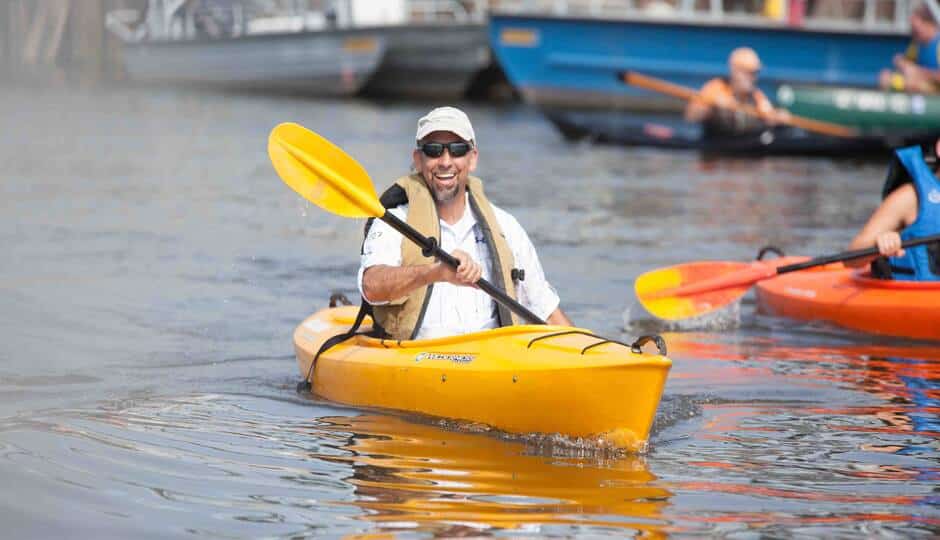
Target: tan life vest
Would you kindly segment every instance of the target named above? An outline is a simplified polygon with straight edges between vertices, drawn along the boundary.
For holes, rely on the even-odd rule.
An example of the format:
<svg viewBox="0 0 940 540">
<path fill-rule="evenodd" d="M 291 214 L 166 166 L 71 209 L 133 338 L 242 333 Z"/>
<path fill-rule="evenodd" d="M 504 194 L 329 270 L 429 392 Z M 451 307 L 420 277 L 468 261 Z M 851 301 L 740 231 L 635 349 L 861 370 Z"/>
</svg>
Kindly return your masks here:
<svg viewBox="0 0 940 540">
<path fill-rule="evenodd" d="M 490 203 L 484 193 L 481 179 L 471 176 L 468 181 L 469 205 L 483 233 L 490 251 L 492 264 L 490 270 L 491 282 L 515 300 L 516 294 L 512 273 L 514 258 Z M 403 297 L 382 305 L 373 306 L 373 318 L 391 338 L 402 340 L 415 338 L 421 326 L 433 288 L 433 283 L 425 287 L 418 287 Z M 395 184 L 404 190 L 408 201 L 407 223 L 425 236 L 440 240 L 440 223 L 434 199 L 423 178 L 418 173 L 398 178 Z M 401 246 L 402 266 L 410 266 L 431 264 L 435 262 L 435 258 L 422 255 L 421 247 L 403 236 Z M 520 323 L 519 319 L 508 309 L 497 303 L 498 320 L 501 327 Z"/>
</svg>

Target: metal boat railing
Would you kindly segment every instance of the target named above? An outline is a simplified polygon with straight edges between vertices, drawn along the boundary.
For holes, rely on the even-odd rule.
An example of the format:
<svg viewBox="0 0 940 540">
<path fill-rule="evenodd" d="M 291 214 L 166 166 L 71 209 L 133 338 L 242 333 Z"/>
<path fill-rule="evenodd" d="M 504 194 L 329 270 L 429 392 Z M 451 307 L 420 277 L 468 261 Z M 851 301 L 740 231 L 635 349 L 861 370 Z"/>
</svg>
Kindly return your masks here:
<svg viewBox="0 0 940 540">
<path fill-rule="evenodd" d="M 106 16 L 106 27 L 125 42 L 152 41 L 172 41 L 202 38 L 223 38 L 262 34 L 283 33 L 363 26 L 376 26 L 421 23 L 481 23 L 486 20 L 487 4 L 486 0 L 372 0 L 373 5 L 361 0 L 149 0 L 144 16 L 136 10 L 126 9 L 109 12 Z M 370 14 L 366 23 L 361 20 L 363 14 Z M 389 17 L 383 18 L 382 13 L 388 13 Z"/>
<path fill-rule="evenodd" d="M 843 31 L 909 33 L 909 17 L 916 4 L 910 0 L 816 0 L 813 12 L 806 13 L 807 0 L 765 0 L 757 2 L 729 2 L 738 9 L 725 9 L 726 0 L 489 0 L 490 11 L 508 14 L 529 14 L 635 20 L 671 20 L 709 24 L 737 24 L 749 26 L 785 26 L 810 29 Z M 940 5 L 937 0 L 925 0 L 937 20 L 940 20 Z"/>
<path fill-rule="evenodd" d="M 407 4 L 411 15 L 410 20 L 414 22 L 439 22 L 451 20 L 460 23 L 485 21 L 487 8 L 486 2 L 482 0 L 470 2 L 461 2 L 457 0 L 407 0 Z"/>
<path fill-rule="evenodd" d="M 820 30 L 909 33 L 909 17 L 915 3 L 908 0 L 816 0 L 814 12 L 803 13 L 808 0 L 767 0 L 747 2 L 731 2 L 732 5 L 751 5 L 749 9 L 725 9 L 725 0 L 388 0 L 380 4 L 384 10 L 399 9 L 399 17 L 367 24 L 377 25 L 424 23 L 451 23 L 484 22 L 488 12 L 601 18 L 609 19 L 677 21 L 705 24 L 731 24 L 752 27 L 791 27 Z M 149 0 L 145 20 L 135 10 L 119 10 L 106 14 L 106 26 L 124 41 L 195 39 L 199 37 L 214 38 L 269 33 L 283 33 L 358 26 L 356 14 L 370 11 L 367 6 L 353 4 L 365 0 Z M 940 21 L 939 0 L 925 0 L 927 5 Z"/>
</svg>

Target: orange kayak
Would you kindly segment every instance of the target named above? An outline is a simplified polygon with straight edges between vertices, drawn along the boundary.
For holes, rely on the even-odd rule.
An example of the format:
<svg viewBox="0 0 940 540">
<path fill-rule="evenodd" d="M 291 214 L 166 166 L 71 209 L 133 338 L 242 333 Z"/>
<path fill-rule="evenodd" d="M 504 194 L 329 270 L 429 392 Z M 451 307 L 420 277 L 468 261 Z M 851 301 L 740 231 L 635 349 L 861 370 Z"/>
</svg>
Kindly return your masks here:
<svg viewBox="0 0 940 540">
<path fill-rule="evenodd" d="M 763 313 L 807 321 L 827 321 L 845 328 L 876 334 L 911 338 L 940 340 L 940 282 L 920 282 L 873 279 L 868 272 L 850 269 L 838 263 L 817 268 L 784 274 L 759 282 L 756 287 L 758 310 Z M 780 264 L 798 263 L 809 259 L 805 257 L 785 257 Z"/>
</svg>

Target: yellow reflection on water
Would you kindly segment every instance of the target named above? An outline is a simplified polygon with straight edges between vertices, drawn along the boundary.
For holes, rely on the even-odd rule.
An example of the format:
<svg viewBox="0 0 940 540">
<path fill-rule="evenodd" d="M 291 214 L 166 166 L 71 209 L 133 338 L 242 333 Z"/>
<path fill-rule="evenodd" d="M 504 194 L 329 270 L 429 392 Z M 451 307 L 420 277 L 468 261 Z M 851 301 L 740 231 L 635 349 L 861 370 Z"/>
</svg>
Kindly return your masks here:
<svg viewBox="0 0 940 540">
<path fill-rule="evenodd" d="M 458 432 L 389 415 L 320 418 L 334 427 L 328 429 L 352 434 L 345 449 L 356 454 L 350 460 L 354 475 L 346 480 L 355 487 L 355 504 L 367 511 L 364 519 L 382 523 L 385 527 L 429 530 L 439 534 L 457 535 L 496 528 L 538 532 L 541 526 L 554 524 L 609 527 L 653 537 L 665 536 L 666 525 L 660 514 L 672 493 L 656 484 L 656 477 L 648 470 L 644 457 L 635 455 L 577 457 L 549 455 L 521 441 L 504 440 L 491 434 Z"/>
</svg>

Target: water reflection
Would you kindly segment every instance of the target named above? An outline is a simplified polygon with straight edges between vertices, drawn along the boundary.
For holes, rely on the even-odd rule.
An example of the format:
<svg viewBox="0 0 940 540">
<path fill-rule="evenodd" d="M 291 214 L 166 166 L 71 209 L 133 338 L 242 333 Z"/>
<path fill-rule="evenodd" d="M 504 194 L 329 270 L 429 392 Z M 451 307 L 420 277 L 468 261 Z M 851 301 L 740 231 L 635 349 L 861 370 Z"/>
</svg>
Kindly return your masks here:
<svg viewBox="0 0 940 540">
<path fill-rule="evenodd" d="M 642 457 L 633 455 L 613 457 L 591 455 L 580 457 L 553 457 L 543 450 L 521 442 L 502 440 L 494 436 L 450 431 L 437 426 L 407 421 L 395 416 L 364 415 L 320 420 L 334 425 L 336 429 L 353 433 L 346 448 L 356 455 L 351 460 L 354 472 L 347 481 L 356 487 L 356 505 L 369 511 L 364 519 L 380 523 L 383 529 L 418 528 L 446 536 L 472 534 L 492 529 L 507 529 L 547 533 L 552 525 L 574 525 L 622 529 L 621 534 L 632 532 L 658 533 L 668 529 L 661 513 L 671 494 L 657 483 Z"/>
<path fill-rule="evenodd" d="M 0 262 L 0 485 L 0 523 L 11 538 L 324 537 L 390 532 L 412 536 L 474 534 L 588 536 L 691 534 L 787 537 L 935 536 L 939 533 L 936 351 L 834 339 L 831 334 L 745 324 L 725 333 L 668 335 L 676 361 L 657 418 L 651 454 L 641 459 L 554 453 L 535 443 L 453 430 L 295 398 L 296 369 L 289 337 L 295 325 L 335 289 L 352 292 L 362 225 L 309 207 L 274 177 L 264 150 L 269 128 L 291 119 L 321 131 L 362 162 L 380 188 L 407 169 L 415 119 L 428 110 L 423 104 L 318 101 L 178 92 L 113 90 L 102 94 L 2 89 L 0 115 L 18 129 L 0 132 L 0 160 L 9 172 L 0 179 L 3 257 Z M 767 241 L 806 255 L 831 252 L 844 245 L 876 204 L 884 167 L 814 159 L 701 162 L 697 154 L 567 144 L 535 110 L 468 106 L 481 140 L 481 170 L 491 198 L 518 218 L 534 238 L 544 267 L 578 324 L 615 335 L 635 276 L 652 268 L 704 258 L 748 259 Z"/>
<path fill-rule="evenodd" d="M 684 374 L 671 389 L 709 388 L 721 393 L 722 400 L 704 405 L 703 424 L 696 436 L 700 451 L 710 459 L 690 462 L 690 466 L 721 474 L 721 481 L 680 481 L 674 486 L 677 494 L 706 491 L 746 499 L 745 508 L 761 507 L 760 500 L 775 499 L 779 508 L 793 505 L 782 520 L 792 527 L 823 527 L 829 533 L 866 522 L 907 532 L 937 530 L 940 520 L 937 480 L 940 476 L 940 415 L 940 351 L 930 346 L 857 345 L 813 335 L 813 343 L 831 341 L 823 345 L 806 345 L 800 336 L 773 337 L 744 335 L 674 334 L 669 341 L 671 352 Z M 688 515 L 683 518 L 720 529 L 732 522 L 767 531 L 779 519 L 760 512 L 739 512 L 730 510 L 714 516 Z M 653 454 L 652 459 L 684 451 L 668 448 Z M 688 480 L 703 473 L 685 471 L 680 475 Z"/>
</svg>

